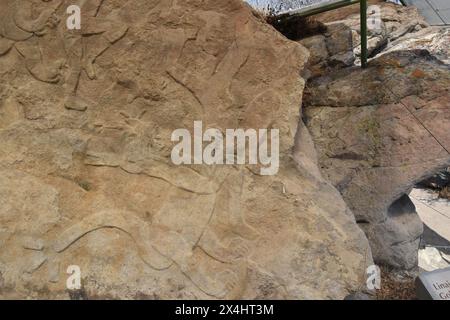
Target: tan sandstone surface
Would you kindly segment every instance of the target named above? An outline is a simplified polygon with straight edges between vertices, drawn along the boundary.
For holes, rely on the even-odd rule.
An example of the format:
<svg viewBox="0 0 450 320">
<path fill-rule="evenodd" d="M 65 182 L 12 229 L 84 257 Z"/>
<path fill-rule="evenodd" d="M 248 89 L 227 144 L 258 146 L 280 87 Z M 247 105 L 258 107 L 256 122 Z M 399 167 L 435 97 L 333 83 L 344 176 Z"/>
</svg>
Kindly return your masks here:
<svg viewBox="0 0 450 320">
<path fill-rule="evenodd" d="M 119 1 L 30 1 L 0 0 L 0 251 L 0 298 L 69 298 L 66 283 L 68 265 L 78 265 L 82 271 L 83 294 L 89 298 L 245 298 L 340 299 L 364 287 L 366 266 L 373 263 L 367 240 L 337 190 L 320 176 L 311 139 L 299 116 L 304 80 L 299 76 L 309 54 L 300 44 L 289 41 L 260 19 L 242 1 L 202 0 L 176 1 L 157 0 Z M 195 120 L 202 120 L 205 128 L 278 128 L 280 132 L 280 170 L 276 176 L 261 176 L 256 168 L 248 166 L 174 166 L 170 160 L 172 131 L 181 128 L 192 129 Z M 68 4 L 82 5 L 82 31 L 67 31 L 65 23 Z"/>
</svg>

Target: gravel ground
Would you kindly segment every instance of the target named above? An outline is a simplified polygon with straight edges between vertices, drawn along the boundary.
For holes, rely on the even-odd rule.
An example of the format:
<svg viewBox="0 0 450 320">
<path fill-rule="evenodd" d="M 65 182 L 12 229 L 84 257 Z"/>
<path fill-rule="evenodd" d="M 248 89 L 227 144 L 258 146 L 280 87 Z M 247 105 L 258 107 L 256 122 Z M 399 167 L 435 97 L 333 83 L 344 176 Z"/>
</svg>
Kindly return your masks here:
<svg viewBox="0 0 450 320">
<path fill-rule="evenodd" d="M 382 275 L 381 290 L 377 291 L 377 300 L 416 300 L 415 279 L 418 273 L 412 272 L 401 272 L 395 271 L 386 267 L 381 268 Z"/>
</svg>

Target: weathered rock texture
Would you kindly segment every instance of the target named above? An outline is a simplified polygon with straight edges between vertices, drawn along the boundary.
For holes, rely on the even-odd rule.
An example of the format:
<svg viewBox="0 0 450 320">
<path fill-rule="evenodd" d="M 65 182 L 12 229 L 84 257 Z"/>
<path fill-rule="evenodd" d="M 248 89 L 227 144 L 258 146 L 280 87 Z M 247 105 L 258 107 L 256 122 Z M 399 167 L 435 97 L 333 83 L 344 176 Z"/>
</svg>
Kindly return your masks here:
<svg viewBox="0 0 450 320">
<path fill-rule="evenodd" d="M 320 165 L 323 173 L 339 190 L 355 215 L 357 220 L 368 236 L 376 262 L 407 269 L 417 266 L 417 250 L 423 227 L 407 194 L 415 184 L 445 168 L 450 162 L 450 68 L 426 51 L 417 50 L 413 51 L 396 51 L 385 54 L 371 61 L 367 70 L 355 67 L 337 70 L 309 82 L 304 97 L 305 117 L 318 151 Z"/>
<path fill-rule="evenodd" d="M 450 65 L 450 29 L 447 27 L 428 27 L 416 32 L 410 33 L 396 40 L 389 43 L 385 50 L 383 50 L 382 54 L 393 51 L 406 50 L 411 50 L 420 49 L 429 51 L 434 56 L 445 63 Z"/>
<path fill-rule="evenodd" d="M 242 1 L 202 0 L 180 1 L 153 0 L 125 1 L 88 1 L 82 8 L 82 31 L 70 32 L 65 28 L 66 7 L 80 1 L 27 1 L 1 0 L 0 75 L 0 297 L 37 298 L 66 298 L 66 270 L 69 265 L 81 266 L 84 296 L 122 298 L 342 298 L 364 286 L 365 269 L 372 259 L 367 241 L 337 190 L 321 178 L 308 132 L 298 119 L 304 81 L 298 76 L 309 54 L 302 46 L 286 39 L 261 20 Z M 202 120 L 206 128 L 280 128 L 281 167 L 278 176 L 260 177 L 258 168 L 237 166 L 173 166 L 170 160 L 172 131 L 181 128 L 192 129 L 194 120 Z"/>
<path fill-rule="evenodd" d="M 390 3 L 379 1 L 369 1 L 368 30 L 368 52 L 369 56 L 375 56 L 395 42 L 406 36 L 410 36 L 428 27 L 428 23 L 424 19 L 419 13 L 416 7 L 412 6 L 405 7 Z M 361 40 L 360 31 L 360 23 L 359 6 L 344 8 L 321 15 L 317 19 L 327 25 L 339 24 L 343 24 L 351 28 L 352 32 L 354 50 L 357 57 L 361 55 L 361 49 L 360 44 Z"/>
<path fill-rule="evenodd" d="M 307 37 L 299 41 L 304 46 L 310 51 L 310 59 L 308 60 L 307 71 L 305 74 L 308 78 L 314 78 L 328 73 L 333 70 L 355 65 L 355 56 L 353 50 L 352 30 L 344 24 L 335 23 L 325 26 L 325 32 Z"/>
</svg>

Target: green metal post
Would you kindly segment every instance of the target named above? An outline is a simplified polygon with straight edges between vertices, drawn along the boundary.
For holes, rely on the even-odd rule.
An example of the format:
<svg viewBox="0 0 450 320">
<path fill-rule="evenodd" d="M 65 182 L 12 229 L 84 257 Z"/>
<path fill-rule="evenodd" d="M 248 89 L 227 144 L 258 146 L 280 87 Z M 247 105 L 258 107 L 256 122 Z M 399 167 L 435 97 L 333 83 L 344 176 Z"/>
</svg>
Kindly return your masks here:
<svg viewBox="0 0 450 320">
<path fill-rule="evenodd" d="M 360 0 L 360 22 L 361 44 L 361 64 L 362 68 L 366 68 L 367 66 L 368 54 L 368 49 L 367 51 L 368 46 L 367 25 L 367 0 Z"/>
</svg>

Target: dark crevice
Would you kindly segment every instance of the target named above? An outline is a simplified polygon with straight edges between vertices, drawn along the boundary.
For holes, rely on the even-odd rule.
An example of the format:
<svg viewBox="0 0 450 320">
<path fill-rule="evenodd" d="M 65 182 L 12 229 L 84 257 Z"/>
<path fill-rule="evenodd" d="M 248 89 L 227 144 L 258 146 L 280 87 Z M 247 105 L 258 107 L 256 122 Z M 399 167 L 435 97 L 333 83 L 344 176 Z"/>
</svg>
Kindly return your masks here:
<svg viewBox="0 0 450 320">
<path fill-rule="evenodd" d="M 289 39 L 294 41 L 298 41 L 302 39 L 316 35 L 326 33 L 327 29 L 326 25 L 323 23 L 318 21 L 311 17 L 293 17 L 286 19 L 280 20 L 273 16 L 267 16 L 266 21 L 274 27 L 278 31 L 282 34 Z"/>
</svg>

